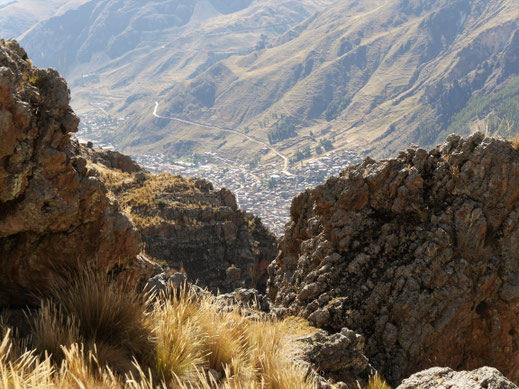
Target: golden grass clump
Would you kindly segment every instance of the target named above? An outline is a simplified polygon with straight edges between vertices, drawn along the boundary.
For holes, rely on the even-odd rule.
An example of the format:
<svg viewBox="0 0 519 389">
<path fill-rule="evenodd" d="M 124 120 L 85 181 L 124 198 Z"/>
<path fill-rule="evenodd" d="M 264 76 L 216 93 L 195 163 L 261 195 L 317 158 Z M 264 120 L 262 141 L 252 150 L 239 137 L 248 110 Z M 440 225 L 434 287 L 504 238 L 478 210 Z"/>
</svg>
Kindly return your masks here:
<svg viewBox="0 0 519 389">
<path fill-rule="evenodd" d="M 381 376 L 377 373 L 372 377 L 370 378 L 367 389 L 391 389 L 391 385 L 390 387 Z"/>
<path fill-rule="evenodd" d="M 132 370 L 134 360 L 147 365 L 153 360 L 153 329 L 146 311 L 146 301 L 135 293 L 128 292 L 123 285 L 111 281 L 107 275 L 86 271 L 66 286 L 53 288 L 49 291 L 51 299 L 42 302 L 39 315 L 34 322 L 33 342 L 36 350 L 42 354 L 46 352 L 52 355 L 55 361 L 60 362 L 64 357 L 63 346 L 69 347 L 73 344 L 82 344 L 88 352 L 94 352 L 101 366 L 107 365 L 118 372 L 126 372 Z"/>
<path fill-rule="evenodd" d="M 171 289 L 159 298 L 145 299 L 102 276 L 87 272 L 71 282 L 69 286 L 52 290 L 50 299 L 42 302 L 40 311 L 33 323 L 33 334 L 28 350 L 22 351 L 12 346 L 20 341 L 7 328 L 0 347 L 0 388 L 129 388 L 133 389 L 172 388 L 176 389 L 213 388 L 312 389 L 317 387 L 315 377 L 291 358 L 296 344 L 292 339 L 292 329 L 285 322 L 265 318 L 259 315 L 244 317 L 240 309 L 204 292 L 194 292 L 186 287 L 179 291 Z"/>
<path fill-rule="evenodd" d="M 198 310 L 192 296 L 182 291 L 182 296 L 178 297 L 175 292 L 173 303 L 169 301 L 157 300 L 154 305 L 152 320 L 155 324 L 157 342 L 155 355 L 157 372 L 163 381 L 170 382 L 176 377 L 182 377 L 186 380 L 191 381 L 196 379 L 198 369 L 202 368 L 205 356 L 201 351 L 201 345 L 202 341 L 201 332 L 194 318 L 194 314 Z"/>
</svg>

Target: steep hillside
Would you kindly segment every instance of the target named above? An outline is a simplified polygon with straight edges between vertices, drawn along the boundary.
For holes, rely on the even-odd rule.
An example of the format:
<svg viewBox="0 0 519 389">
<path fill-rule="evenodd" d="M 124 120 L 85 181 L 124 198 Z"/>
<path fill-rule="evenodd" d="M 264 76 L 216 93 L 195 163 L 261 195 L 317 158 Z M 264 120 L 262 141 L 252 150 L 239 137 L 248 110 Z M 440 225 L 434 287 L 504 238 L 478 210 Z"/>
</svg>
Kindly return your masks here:
<svg viewBox="0 0 519 389">
<path fill-rule="evenodd" d="M 90 0 L 80 7 L 48 20 L 25 34 L 22 43 L 37 65 L 54 67 L 62 72 L 74 89 L 73 102 L 75 109 L 82 113 L 93 112 L 99 114 L 109 113 L 113 116 L 132 119 L 126 124 L 137 132 L 144 120 L 153 112 L 154 104 L 158 97 L 175 85 L 195 78 L 219 61 L 234 55 L 244 55 L 263 47 L 271 40 L 276 39 L 290 28 L 305 20 L 316 11 L 332 4 L 335 0 L 274 1 L 266 0 L 225 2 L 214 0 L 137 1 L 105 0 Z M 152 131 L 145 135 L 157 140 L 157 134 Z M 102 134 L 114 142 L 113 134 Z M 199 92 L 205 94 L 204 84 Z M 137 139 L 136 143 L 150 143 Z"/>
<path fill-rule="evenodd" d="M 509 0 L 476 1 L 468 0 L 444 1 L 371 0 L 360 2 L 341 2 L 328 8 L 289 31 L 266 48 L 244 56 L 235 56 L 217 64 L 191 81 L 175 86 L 170 92 L 160 97 L 162 115 L 212 123 L 246 131 L 265 141 L 271 133 L 278 148 L 292 154 L 315 141 L 309 136 L 310 130 L 320 139 L 331 139 L 336 147 L 357 147 L 380 154 L 393 153 L 410 143 L 431 144 L 457 120 L 456 115 L 466 107 L 470 99 L 496 94 L 516 79 L 519 72 L 518 46 L 519 42 L 519 3 Z M 146 125 L 154 136 L 126 131 L 120 138 L 127 147 L 142 144 L 149 149 L 184 134 L 180 123 L 165 123 L 149 116 L 141 123 Z M 462 124 L 465 132 L 467 126 L 476 116 L 466 115 Z M 479 118 L 492 110 L 492 104 Z M 174 131 L 169 135 L 162 126 Z M 232 134 L 224 138 L 232 142 Z M 292 124 L 296 131 L 287 131 Z M 517 87 L 512 92 L 517 97 Z M 262 148 L 251 144 L 251 148 Z"/>
<path fill-rule="evenodd" d="M 168 265 L 177 270 L 183 268 L 191 281 L 197 281 L 200 286 L 209 288 L 213 291 L 219 290 L 225 293 L 241 287 L 265 290 L 267 277 L 267 267 L 277 254 L 277 238 L 263 226 L 260 219 L 238 209 L 234 195 L 226 189 L 215 191 L 210 182 L 166 174 L 156 175 L 147 173 L 128 157 L 116 152 L 95 150 L 82 146 L 81 153 L 99 173 L 102 180 L 119 203 L 124 211 L 132 220 L 141 234 L 146 254 L 155 259 Z"/>
</svg>

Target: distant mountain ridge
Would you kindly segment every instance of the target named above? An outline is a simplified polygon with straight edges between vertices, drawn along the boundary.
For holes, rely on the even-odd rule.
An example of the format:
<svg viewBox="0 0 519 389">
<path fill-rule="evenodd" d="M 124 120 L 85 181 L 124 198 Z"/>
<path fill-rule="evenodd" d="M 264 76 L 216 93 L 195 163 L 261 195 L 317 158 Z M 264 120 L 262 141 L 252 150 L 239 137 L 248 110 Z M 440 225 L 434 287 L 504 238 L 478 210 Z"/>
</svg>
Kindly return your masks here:
<svg viewBox="0 0 519 389">
<path fill-rule="evenodd" d="M 173 120 L 159 119 L 152 115 L 155 102 L 160 102 L 160 115 L 220 126 L 251 134 L 265 142 L 275 140 L 279 152 L 291 157 L 307 147 L 314 158 L 318 144 L 328 144 L 335 148 L 351 148 L 380 155 L 390 155 L 412 143 L 430 145 L 444 138 L 448 132 L 470 133 L 474 126 L 489 126 L 492 131 L 507 135 L 519 121 L 519 89 L 516 85 L 519 71 L 519 6 L 515 0 L 442 0 L 433 2 L 422 0 L 319 1 L 315 0 L 274 2 L 269 0 L 235 2 L 211 1 L 211 7 L 223 14 L 195 23 L 190 22 L 197 2 L 183 0 L 142 2 L 114 0 L 92 0 L 82 7 L 93 7 L 85 20 L 75 23 L 72 11 L 41 24 L 24 37 L 23 43 L 30 53 L 42 52 L 67 74 L 76 91 L 73 102 L 79 112 L 89 111 L 92 103 L 102 101 L 110 114 L 128 118 L 117 132 L 107 135 L 106 139 L 128 153 L 160 152 L 173 155 L 214 150 L 245 159 L 277 158 L 275 153 L 261 154 L 261 144 L 248 141 L 242 136 L 214 131 Z M 48 45 L 62 35 L 62 31 L 79 30 L 61 45 Z M 478 100 L 500 94 L 507 99 Z M 32 54 L 36 64 L 43 65 L 44 59 Z"/>
<path fill-rule="evenodd" d="M 60 15 L 68 9 L 76 7 L 87 0 L 48 0 L 44 1 L 38 0 L 4 0 L 0 2 L 0 37 L 5 38 L 18 38 L 23 34 L 35 26 L 39 22 L 43 21 L 53 16 Z"/>
<path fill-rule="evenodd" d="M 361 2 L 343 2 L 333 5 L 274 41 L 269 48 L 240 57 L 236 56 L 223 61 L 191 82 L 178 85 L 163 97 L 168 103 L 166 111 L 203 121 L 210 121 L 246 127 L 266 138 L 282 114 L 294 122 L 300 129 L 293 151 L 313 143 L 308 136 L 311 129 L 316 135 L 330 130 L 337 147 L 354 146 L 380 154 L 391 154 L 413 142 L 426 145 L 435 143 L 443 130 L 448 128 L 456 114 L 463 110 L 471 97 L 497 92 L 514 80 L 519 72 L 518 50 L 519 6 L 516 2 L 504 0 L 484 1 L 372 1 Z M 206 102 L 199 99 L 198 84 L 214 90 L 214 104 L 208 107 Z M 291 138 L 284 143 L 289 147 Z"/>
<path fill-rule="evenodd" d="M 260 8 L 269 1 L 260 0 L 251 5 L 252 0 L 234 0 L 230 1 L 214 0 L 86 0 L 83 4 L 60 15 L 50 18 L 24 35 L 22 40 L 29 53 L 33 53 L 35 63 L 60 69 L 73 78 L 74 68 L 92 62 L 95 55 L 107 62 L 126 55 L 136 48 L 143 50 L 155 43 L 165 44 L 186 32 L 182 27 L 189 27 L 193 24 L 205 23 L 208 17 L 232 14 L 247 8 Z M 194 17 L 197 12 L 206 15 L 201 20 Z M 226 23 L 222 27 L 232 27 L 232 23 Z M 239 20 L 229 20 L 238 24 Z M 298 19 L 302 20 L 308 13 Z M 247 26 L 253 28 L 258 26 Z"/>
</svg>

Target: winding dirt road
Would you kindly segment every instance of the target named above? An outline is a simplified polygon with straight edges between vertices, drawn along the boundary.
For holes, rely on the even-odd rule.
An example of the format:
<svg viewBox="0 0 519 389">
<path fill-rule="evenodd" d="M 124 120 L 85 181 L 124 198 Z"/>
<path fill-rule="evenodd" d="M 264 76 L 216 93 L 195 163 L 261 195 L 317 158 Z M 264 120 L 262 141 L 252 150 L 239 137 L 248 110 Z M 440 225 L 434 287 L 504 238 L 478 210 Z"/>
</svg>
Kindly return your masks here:
<svg viewBox="0 0 519 389">
<path fill-rule="evenodd" d="M 157 112 L 159 106 L 159 102 L 155 102 L 155 107 L 152 115 L 158 118 L 173 120 L 182 123 L 190 125 L 194 125 L 206 128 L 219 130 L 221 131 L 228 132 L 244 137 L 250 141 L 266 147 L 277 155 L 283 159 L 283 171 L 289 174 L 289 158 L 281 153 L 277 150 L 267 143 L 250 136 L 239 131 L 234 129 L 211 125 L 189 120 L 184 119 L 177 117 L 168 117 L 159 115 Z"/>
</svg>

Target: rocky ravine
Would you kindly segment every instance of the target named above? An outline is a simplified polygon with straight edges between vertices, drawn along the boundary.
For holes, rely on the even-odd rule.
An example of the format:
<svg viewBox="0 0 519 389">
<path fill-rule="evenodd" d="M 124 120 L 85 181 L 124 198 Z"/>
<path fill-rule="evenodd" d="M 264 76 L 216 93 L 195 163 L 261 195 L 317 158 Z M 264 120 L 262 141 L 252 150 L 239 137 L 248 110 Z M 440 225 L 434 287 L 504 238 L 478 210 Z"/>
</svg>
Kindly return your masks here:
<svg viewBox="0 0 519 389">
<path fill-rule="evenodd" d="M 65 81 L 53 69 L 39 69 L 32 67 L 24 50 L 14 41 L 0 41 L 0 270 L 0 306 L 30 304 L 37 293 L 43 292 L 50 283 L 63 281 L 63 270 L 72 271 L 87 262 L 104 269 L 130 269 L 137 265 L 136 259 L 139 249 L 138 234 L 130 222 L 107 197 L 105 187 L 86 166 L 86 161 L 72 149 L 69 134 L 76 131 L 79 120 L 69 106 L 70 94 Z"/>
<path fill-rule="evenodd" d="M 165 174 L 156 175 L 148 173 L 128 157 L 117 152 L 97 150 L 82 146 L 81 153 L 100 173 L 100 177 L 126 213 L 131 218 L 142 235 L 146 254 L 155 259 L 166 263 L 176 270 L 183 268 L 190 280 L 213 291 L 230 292 L 237 288 L 255 288 L 264 292 L 267 278 L 267 266 L 276 258 L 278 245 L 276 238 L 262 223 L 260 219 L 239 209 L 234 195 L 227 189 L 215 190 L 210 182 L 199 179 L 193 179 Z"/>
<path fill-rule="evenodd" d="M 519 381 L 518 325 L 519 297 L 519 152 L 508 142 L 475 134 L 468 138 L 450 136 L 447 142 L 429 152 L 419 148 L 410 148 L 394 159 L 377 162 L 368 158 L 362 164 L 350 167 L 326 183 L 295 198 L 291 208 L 291 219 L 281 244 L 279 256 L 269 268 L 268 295 L 289 314 L 300 314 L 319 327 L 335 331 L 347 327 L 366 337 L 365 353 L 372 365 L 394 384 L 425 367 L 440 366 L 469 370 L 486 365 L 496 367 L 515 382 Z"/>
</svg>

